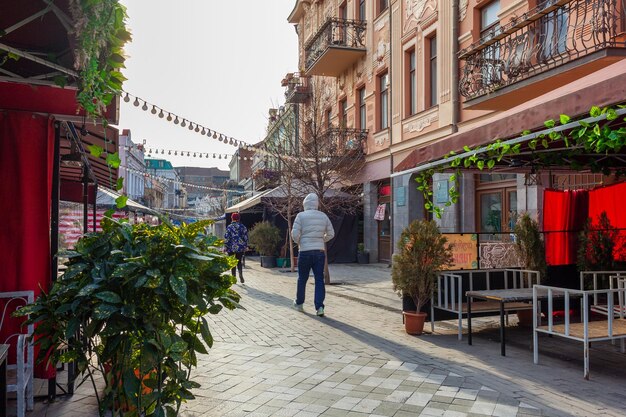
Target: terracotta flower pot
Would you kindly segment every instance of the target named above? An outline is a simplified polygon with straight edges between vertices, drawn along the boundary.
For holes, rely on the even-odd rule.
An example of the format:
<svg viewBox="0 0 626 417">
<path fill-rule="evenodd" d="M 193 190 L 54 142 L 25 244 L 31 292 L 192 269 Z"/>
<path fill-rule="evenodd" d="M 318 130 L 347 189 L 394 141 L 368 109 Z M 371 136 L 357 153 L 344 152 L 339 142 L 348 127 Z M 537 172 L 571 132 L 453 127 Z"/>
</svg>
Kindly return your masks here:
<svg viewBox="0 0 626 417">
<path fill-rule="evenodd" d="M 423 332 L 424 325 L 426 317 L 426 313 L 420 312 L 415 312 L 403 311 L 405 327 L 406 333 L 413 335 L 421 335 Z"/>
</svg>

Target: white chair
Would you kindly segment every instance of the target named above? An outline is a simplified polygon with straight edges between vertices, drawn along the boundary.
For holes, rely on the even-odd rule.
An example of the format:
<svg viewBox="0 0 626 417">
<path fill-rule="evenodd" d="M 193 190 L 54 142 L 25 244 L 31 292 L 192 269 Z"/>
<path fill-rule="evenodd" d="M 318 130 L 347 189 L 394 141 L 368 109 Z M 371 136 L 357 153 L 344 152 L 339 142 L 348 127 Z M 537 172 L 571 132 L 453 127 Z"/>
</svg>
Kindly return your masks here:
<svg viewBox="0 0 626 417">
<path fill-rule="evenodd" d="M 11 346 L 10 351 L 10 358 L 14 357 L 11 353 L 15 352 L 15 363 L 8 362 L 7 367 L 8 376 L 7 393 L 12 392 L 16 392 L 17 404 L 17 417 L 23 417 L 26 410 L 33 410 L 34 404 L 33 384 L 34 356 L 34 350 L 32 340 L 29 340 L 34 331 L 34 324 L 26 326 L 21 326 L 16 333 L 11 334 L 0 342 Z M 26 305 L 34 302 L 34 291 L 18 291 L 16 292 L 0 292 L 0 306 L 2 306 L 2 314 L 0 317 L 0 330 L 6 325 L 11 322 L 15 322 L 19 320 L 11 317 L 11 314 L 18 309 Z"/>
</svg>

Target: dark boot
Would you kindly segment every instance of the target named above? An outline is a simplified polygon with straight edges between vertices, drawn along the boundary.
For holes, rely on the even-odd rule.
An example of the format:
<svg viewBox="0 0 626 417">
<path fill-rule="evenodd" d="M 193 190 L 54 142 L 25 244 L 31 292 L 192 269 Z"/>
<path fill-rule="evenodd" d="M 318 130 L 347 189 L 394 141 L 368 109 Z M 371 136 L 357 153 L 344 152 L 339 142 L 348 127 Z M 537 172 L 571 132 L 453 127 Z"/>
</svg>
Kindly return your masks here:
<svg viewBox="0 0 626 417">
<path fill-rule="evenodd" d="M 239 272 L 240 281 L 242 284 L 246 282 L 245 281 L 243 277 L 242 272 Z"/>
</svg>

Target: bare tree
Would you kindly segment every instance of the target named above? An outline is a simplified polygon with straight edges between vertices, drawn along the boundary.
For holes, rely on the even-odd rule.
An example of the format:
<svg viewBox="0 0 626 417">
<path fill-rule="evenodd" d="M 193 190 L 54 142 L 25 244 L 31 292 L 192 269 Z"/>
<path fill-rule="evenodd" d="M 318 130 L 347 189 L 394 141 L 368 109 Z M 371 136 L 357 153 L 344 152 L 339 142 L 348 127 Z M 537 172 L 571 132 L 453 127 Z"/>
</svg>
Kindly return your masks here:
<svg viewBox="0 0 626 417">
<path fill-rule="evenodd" d="M 281 123 L 279 133 L 271 140 L 265 141 L 265 150 L 277 163 L 283 185 L 284 202 L 282 208 L 278 202 L 272 203 L 274 208 L 286 218 L 291 230 L 291 217 L 296 208 L 293 202 L 297 199 L 300 205 L 302 197 L 309 193 L 316 193 L 320 203 L 320 209 L 332 217 L 340 213 L 355 214 L 361 202 L 361 186 L 355 181 L 364 165 L 365 150 L 367 131 L 347 127 L 344 120 L 336 116 L 335 123 L 327 110 L 331 108 L 330 94 L 325 94 L 331 86 L 321 79 L 315 79 L 310 82 L 310 95 L 306 102 L 285 111 L 293 111 L 293 117 L 278 118 L 277 123 Z M 327 262 L 325 268 L 325 282 L 330 284 L 330 275 Z"/>
</svg>

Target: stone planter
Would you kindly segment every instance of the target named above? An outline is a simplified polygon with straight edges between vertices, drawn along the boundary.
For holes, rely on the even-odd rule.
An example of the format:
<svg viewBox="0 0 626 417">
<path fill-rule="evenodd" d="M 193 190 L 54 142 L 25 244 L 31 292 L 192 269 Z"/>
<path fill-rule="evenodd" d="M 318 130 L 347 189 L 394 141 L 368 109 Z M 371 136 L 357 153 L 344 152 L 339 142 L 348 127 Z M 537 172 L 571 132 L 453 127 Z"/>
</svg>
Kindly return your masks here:
<svg viewBox="0 0 626 417">
<path fill-rule="evenodd" d="M 261 267 L 268 268 L 275 268 L 276 266 L 276 257 L 274 256 L 260 256 L 261 266 Z"/>
<path fill-rule="evenodd" d="M 358 252 L 357 255 L 357 262 L 360 264 L 369 264 L 369 252 Z"/>
</svg>

